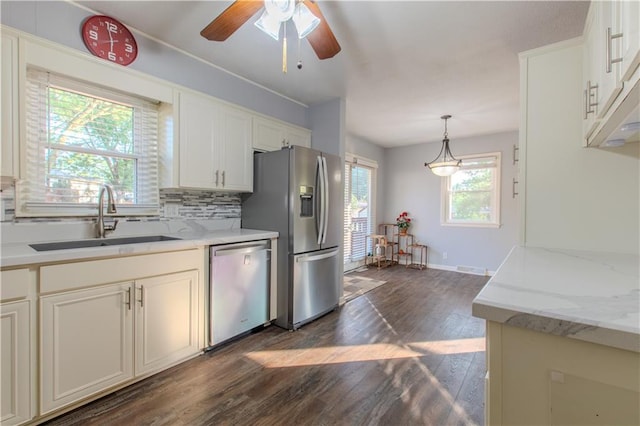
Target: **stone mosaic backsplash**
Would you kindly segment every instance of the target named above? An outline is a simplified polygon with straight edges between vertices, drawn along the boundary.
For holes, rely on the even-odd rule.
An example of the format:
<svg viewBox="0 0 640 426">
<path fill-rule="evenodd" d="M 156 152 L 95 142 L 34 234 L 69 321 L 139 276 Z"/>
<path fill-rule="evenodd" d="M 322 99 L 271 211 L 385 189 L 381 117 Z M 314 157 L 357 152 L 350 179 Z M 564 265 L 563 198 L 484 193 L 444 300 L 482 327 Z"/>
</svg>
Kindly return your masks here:
<svg viewBox="0 0 640 426">
<path fill-rule="evenodd" d="M 135 221 L 158 220 L 175 218 L 184 219 L 197 219 L 201 220 L 214 219 L 239 219 L 241 215 L 241 197 L 239 193 L 227 193 L 199 190 L 160 189 L 160 207 L 159 216 L 153 217 L 138 217 L 124 218 L 124 220 Z M 0 190 L 0 221 L 5 222 L 57 222 L 69 220 L 78 221 L 78 218 L 25 218 L 15 219 L 15 187 L 11 184 L 3 184 Z M 86 218 L 86 220 L 94 220 L 94 218 Z"/>
</svg>

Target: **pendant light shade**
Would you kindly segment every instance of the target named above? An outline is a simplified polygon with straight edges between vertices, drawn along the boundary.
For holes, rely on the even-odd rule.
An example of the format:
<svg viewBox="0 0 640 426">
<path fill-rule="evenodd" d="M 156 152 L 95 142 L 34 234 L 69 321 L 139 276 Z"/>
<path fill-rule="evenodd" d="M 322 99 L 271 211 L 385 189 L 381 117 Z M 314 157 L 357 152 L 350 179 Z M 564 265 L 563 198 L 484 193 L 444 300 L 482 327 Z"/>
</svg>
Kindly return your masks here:
<svg viewBox="0 0 640 426">
<path fill-rule="evenodd" d="M 423 164 L 427 167 L 436 175 L 441 176 L 450 176 L 460 169 L 462 161 L 455 158 L 452 154 L 449 147 L 449 141 L 447 127 L 447 120 L 451 118 L 451 115 L 443 115 L 441 119 L 445 120 L 445 126 L 444 137 L 442 143 L 442 147 L 437 157 L 433 161 Z"/>
</svg>

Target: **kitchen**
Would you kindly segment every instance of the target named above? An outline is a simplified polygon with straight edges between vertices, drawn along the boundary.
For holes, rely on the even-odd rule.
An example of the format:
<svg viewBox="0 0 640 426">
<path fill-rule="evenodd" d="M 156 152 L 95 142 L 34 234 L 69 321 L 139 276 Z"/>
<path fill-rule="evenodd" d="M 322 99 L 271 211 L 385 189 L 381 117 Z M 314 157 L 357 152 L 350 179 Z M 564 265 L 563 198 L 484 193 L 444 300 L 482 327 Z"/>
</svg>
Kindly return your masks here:
<svg viewBox="0 0 640 426">
<path fill-rule="evenodd" d="M 548 197 L 557 194 L 574 194 L 574 197 L 553 196 L 555 208 L 551 209 L 538 209 L 533 212 L 539 216 L 528 216 L 528 224 L 519 232 L 529 231 L 526 241 L 534 245 L 548 245 L 597 251 L 610 251 L 637 252 L 638 243 L 637 204 L 637 145 L 631 144 L 615 151 L 585 149 L 577 146 L 558 153 L 555 159 L 566 167 L 573 165 L 577 169 L 558 169 L 556 177 L 557 181 L 554 192 L 544 192 Z M 366 143 L 345 137 L 342 123 L 346 106 L 342 100 L 331 100 L 305 109 L 274 94 L 257 88 L 241 86 L 227 74 L 219 73 L 220 87 L 216 89 L 218 97 L 229 100 L 229 91 L 251 92 L 243 101 L 243 106 L 266 114 L 264 104 L 269 104 L 269 115 L 293 125 L 293 129 L 310 128 L 314 147 L 326 152 L 341 155 L 349 149 Z M 66 4 L 47 3 L 36 6 L 29 4 L 21 7 L 19 15 L 28 17 L 23 21 L 7 22 L 8 25 L 73 48 L 84 53 L 84 49 L 77 33 L 79 24 L 90 13 Z M 139 41 L 142 45 L 153 46 L 153 50 L 159 53 L 157 57 L 141 56 L 139 66 L 146 67 L 149 73 L 165 79 L 169 72 L 169 64 L 178 54 L 167 47 L 145 39 Z M 396 179 L 389 170 L 398 169 L 407 155 L 422 158 L 431 157 L 431 152 L 424 152 L 425 147 L 418 146 L 384 151 L 385 173 L 391 180 Z M 89 226 L 79 227 L 56 223 L 37 230 L 37 238 L 43 241 L 56 239 L 55 232 L 62 233 L 69 239 L 86 239 Z M 226 218 L 220 220 L 224 229 L 239 227 L 238 198 L 220 199 L 218 203 L 228 209 Z M 399 181 L 385 188 L 386 203 L 394 210 L 414 200 L 401 197 Z M 179 79 L 176 83 L 191 87 L 205 84 L 189 72 L 174 72 L 171 77 Z M 49 29 L 40 22 L 36 26 L 34 16 L 56 16 L 54 21 L 71 22 L 62 29 Z M 407 170 L 413 178 L 407 192 L 417 191 L 425 170 L 412 169 Z M 123 222 L 117 226 L 123 235 L 135 233 L 140 223 Z M 70 60 L 66 70 L 63 63 L 55 65 L 67 74 L 74 74 L 79 69 L 89 70 Z M 148 222 L 148 232 L 153 234 L 169 232 L 164 223 Z M 601 174 L 595 175 L 582 164 L 587 161 L 599 164 L 604 157 L 605 161 L 600 168 Z M 16 228 L 35 228 L 35 226 L 3 227 L 3 242 L 12 238 Z M 192 194 L 177 194 L 167 191 L 159 196 L 163 199 L 190 199 Z M 206 217 L 209 212 L 192 203 L 185 206 Z M 194 226 L 190 231 L 198 231 L 209 224 L 203 221 L 180 226 Z M 46 60 L 45 50 L 33 54 L 33 62 Z M 482 261 L 491 270 L 495 270 L 501 260 Z M 432 207 L 419 205 L 411 206 L 412 211 L 427 210 Z M 209 78 L 218 71 L 207 67 L 203 74 Z M 439 180 L 431 179 L 426 182 L 438 191 Z M 3 24 L 13 15 L 3 8 Z M 365 146 L 362 151 L 381 152 L 376 147 Z M 138 81 L 133 86 L 148 87 L 150 82 Z M 606 206 L 618 205 L 618 210 L 610 213 Z M 502 136 L 516 142 L 518 134 Z M 381 217 L 391 217 L 393 212 L 383 210 Z M 579 143 L 580 137 L 572 133 L 569 137 Z M 200 62 L 193 62 L 192 67 L 205 67 Z M 583 187 L 587 193 L 575 193 L 576 189 Z M 172 93 L 162 98 L 171 103 Z M 547 217 L 552 209 L 555 217 Z M 586 158 L 575 162 L 576 156 Z M 503 184 L 503 190 L 507 191 L 509 185 Z M 619 193 L 608 188 L 618 188 Z M 216 209 L 216 214 L 226 214 Z M 620 197 L 621 192 L 630 196 Z M 545 152 L 543 156 L 554 157 Z M 177 176 L 166 176 L 170 180 Z M 97 69 L 95 75 L 101 75 Z"/>
</svg>

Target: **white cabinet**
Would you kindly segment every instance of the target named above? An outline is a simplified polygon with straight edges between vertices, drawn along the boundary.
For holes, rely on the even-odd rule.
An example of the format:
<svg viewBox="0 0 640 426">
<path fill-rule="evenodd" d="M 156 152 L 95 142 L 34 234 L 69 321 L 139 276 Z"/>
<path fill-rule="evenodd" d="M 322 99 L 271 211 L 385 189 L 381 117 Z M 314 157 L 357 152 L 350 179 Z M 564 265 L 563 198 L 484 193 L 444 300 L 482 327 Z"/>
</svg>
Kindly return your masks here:
<svg viewBox="0 0 640 426">
<path fill-rule="evenodd" d="M 197 330 L 198 314 L 197 302 L 198 294 L 198 274 L 195 270 L 185 272 L 137 280 L 135 284 L 136 298 L 136 363 L 135 374 L 138 375 L 154 371 L 194 354 L 199 350 Z"/>
<path fill-rule="evenodd" d="M 552 425 L 640 425 L 640 365 L 638 353 L 579 340 L 510 326 L 487 320 L 487 344 L 486 348 L 488 376 L 485 408 L 486 412 L 485 423 L 489 425 L 512 425 L 519 424 Z"/>
<path fill-rule="evenodd" d="M 311 132 L 306 129 L 290 125 L 276 120 L 263 117 L 254 116 L 253 121 L 253 148 L 257 150 L 268 151 L 273 151 L 278 150 L 285 146 L 295 145 L 311 147 Z"/>
<path fill-rule="evenodd" d="M 188 271 L 85 290 L 75 291 L 41 297 L 42 323 L 42 414 L 72 403 L 114 385 L 125 382 L 135 377 L 161 369 L 198 352 L 198 271 Z"/>
<path fill-rule="evenodd" d="M 251 114 L 206 96 L 184 91 L 180 93 L 178 120 L 179 132 L 178 142 L 179 158 L 179 182 L 173 182 L 172 186 L 217 190 L 242 191 L 252 191 Z"/>
<path fill-rule="evenodd" d="M 133 339 L 133 314 L 131 309 L 132 283 L 122 283 L 93 289 L 76 291 L 41 297 L 41 333 L 42 339 L 41 356 L 41 414 L 45 414 L 56 409 L 74 402 L 114 385 L 125 382 L 133 377 Z"/>
<path fill-rule="evenodd" d="M 40 415 L 50 413 L 108 390 L 161 370 L 197 354 L 204 345 L 202 293 L 203 289 L 202 272 L 205 259 L 203 249 L 43 266 L 40 270 L 40 326 Z M 149 276 L 149 270 L 158 275 Z"/>
<path fill-rule="evenodd" d="M 2 95 L 0 108 L 1 116 L 1 137 L 0 176 L 17 177 L 18 175 L 19 130 L 18 117 L 18 39 L 3 29 L 1 34 L 0 63 L 0 67 L 1 91 Z"/>
<path fill-rule="evenodd" d="M 30 301 L 24 300 L 0 305 L 0 343 L 1 367 L 0 374 L 2 379 L 1 396 L 1 413 L 0 422 L 4 425 L 15 425 L 23 423 L 31 419 L 31 404 L 30 385 L 31 381 L 30 366 L 31 359 L 30 352 L 30 335 L 31 331 L 30 316 Z"/>
<path fill-rule="evenodd" d="M 606 136 L 601 132 L 618 109 L 626 111 L 627 107 L 621 109 L 620 105 L 625 102 L 637 102 L 634 95 L 629 96 L 633 86 L 637 84 L 637 77 L 633 77 L 640 61 L 640 4 L 636 1 L 600 1 L 591 3 L 585 26 L 584 39 L 583 86 L 583 138 L 585 146 L 602 144 Z"/>
<path fill-rule="evenodd" d="M 621 1 L 619 6 L 620 20 L 620 30 L 623 34 L 621 42 L 621 47 L 618 57 L 622 58 L 621 77 L 622 81 L 629 81 L 636 68 L 640 65 L 640 2 L 636 1 Z"/>
</svg>

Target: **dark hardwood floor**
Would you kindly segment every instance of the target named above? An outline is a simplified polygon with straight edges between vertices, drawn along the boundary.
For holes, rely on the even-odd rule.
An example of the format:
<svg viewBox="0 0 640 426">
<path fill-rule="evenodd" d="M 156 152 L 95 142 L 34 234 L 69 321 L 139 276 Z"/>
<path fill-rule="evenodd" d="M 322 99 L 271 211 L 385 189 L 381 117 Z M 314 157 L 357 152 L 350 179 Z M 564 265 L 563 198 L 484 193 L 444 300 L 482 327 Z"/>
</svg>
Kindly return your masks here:
<svg viewBox="0 0 640 426">
<path fill-rule="evenodd" d="M 378 271 L 374 268 L 359 274 L 388 282 L 349 302 L 337 310 L 293 332 L 272 326 L 121 390 L 51 421 L 52 425 L 98 424 L 111 425 L 458 425 L 483 424 L 484 375 L 485 365 L 484 338 L 484 320 L 471 317 L 471 302 L 489 278 L 435 270 L 415 270 L 397 266 Z"/>
</svg>

